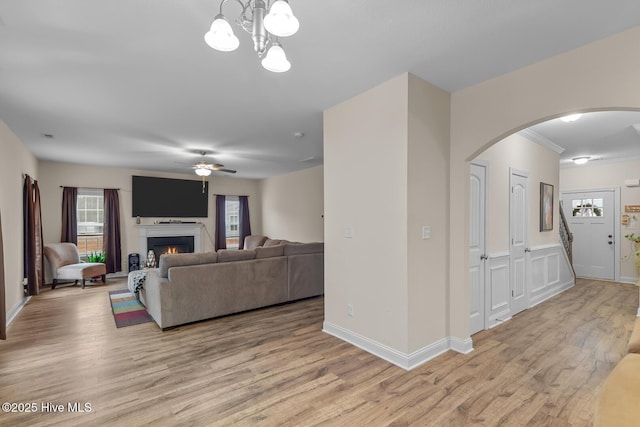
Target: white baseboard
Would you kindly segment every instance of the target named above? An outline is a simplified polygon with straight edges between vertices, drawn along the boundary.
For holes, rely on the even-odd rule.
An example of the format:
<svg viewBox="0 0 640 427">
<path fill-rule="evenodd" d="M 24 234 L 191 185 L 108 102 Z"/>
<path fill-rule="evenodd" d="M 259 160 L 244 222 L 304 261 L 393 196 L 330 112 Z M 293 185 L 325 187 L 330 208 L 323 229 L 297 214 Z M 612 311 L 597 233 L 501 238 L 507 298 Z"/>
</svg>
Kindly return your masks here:
<svg viewBox="0 0 640 427">
<path fill-rule="evenodd" d="M 638 280 L 638 278 L 634 277 L 620 277 L 619 281 L 620 283 L 631 284 L 636 284 Z"/>
<path fill-rule="evenodd" d="M 323 331 L 364 350 L 405 370 L 411 370 L 444 353 L 450 349 L 454 350 L 460 353 L 466 354 L 473 351 L 472 341 L 470 337 L 463 339 L 452 337 L 443 338 L 416 351 L 409 354 L 404 353 L 370 339 L 354 332 L 325 321 L 323 324 Z"/>
<path fill-rule="evenodd" d="M 575 286 L 575 279 L 572 280 L 561 285 L 554 286 L 551 290 L 544 293 L 540 299 L 535 301 L 536 302 L 532 304 L 528 307 L 531 308 L 542 303 L 551 298 Z"/>
<path fill-rule="evenodd" d="M 640 317 L 640 308 L 639 306 L 637 313 L 637 317 Z"/>
<path fill-rule="evenodd" d="M 450 349 L 457 352 L 462 354 L 466 354 L 471 353 L 474 349 L 472 340 L 470 336 L 464 339 L 459 338 L 455 337 L 449 337 L 449 345 Z"/>
<path fill-rule="evenodd" d="M 28 297 L 25 297 L 17 304 L 11 309 L 8 311 L 7 316 L 7 326 L 10 325 L 22 309 L 29 301 L 31 298 L 31 296 L 26 296 Z"/>
</svg>

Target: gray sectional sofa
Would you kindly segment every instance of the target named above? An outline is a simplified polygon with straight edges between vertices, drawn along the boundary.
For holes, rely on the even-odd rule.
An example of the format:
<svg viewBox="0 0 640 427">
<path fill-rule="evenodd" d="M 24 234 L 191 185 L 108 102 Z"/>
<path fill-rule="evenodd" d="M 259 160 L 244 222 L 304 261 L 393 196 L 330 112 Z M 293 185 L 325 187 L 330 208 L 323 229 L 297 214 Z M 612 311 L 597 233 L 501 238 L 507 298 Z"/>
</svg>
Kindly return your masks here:
<svg viewBox="0 0 640 427">
<path fill-rule="evenodd" d="M 247 246 L 256 248 L 240 250 L 221 250 L 214 252 L 162 255 L 157 269 L 149 269 L 143 287 L 140 291 L 139 298 L 160 328 L 164 329 L 188 323 L 324 294 L 324 243 L 295 243 L 251 236 Z"/>
</svg>

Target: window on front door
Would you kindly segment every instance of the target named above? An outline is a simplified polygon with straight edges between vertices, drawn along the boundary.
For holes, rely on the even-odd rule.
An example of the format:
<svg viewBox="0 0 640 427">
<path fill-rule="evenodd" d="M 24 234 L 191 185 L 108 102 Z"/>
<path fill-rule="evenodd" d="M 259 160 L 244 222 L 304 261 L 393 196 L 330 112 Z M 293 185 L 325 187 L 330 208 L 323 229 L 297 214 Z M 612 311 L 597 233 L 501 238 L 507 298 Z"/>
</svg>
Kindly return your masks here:
<svg viewBox="0 0 640 427">
<path fill-rule="evenodd" d="M 86 189 L 79 188 L 77 199 L 77 230 L 78 248 L 80 256 L 84 258 L 91 253 L 103 251 L 104 208 L 104 198 L 102 190 Z"/>
</svg>

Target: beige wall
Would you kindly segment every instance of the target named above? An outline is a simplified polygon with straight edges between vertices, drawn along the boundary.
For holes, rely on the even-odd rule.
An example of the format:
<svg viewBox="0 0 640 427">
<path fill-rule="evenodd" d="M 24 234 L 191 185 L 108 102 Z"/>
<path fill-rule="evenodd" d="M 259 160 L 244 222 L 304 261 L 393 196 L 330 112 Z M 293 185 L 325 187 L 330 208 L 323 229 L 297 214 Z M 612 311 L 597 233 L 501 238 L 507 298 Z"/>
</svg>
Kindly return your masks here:
<svg viewBox="0 0 640 427">
<path fill-rule="evenodd" d="M 262 196 L 262 232 L 269 237 L 305 242 L 324 241 L 324 221 L 322 217 L 324 212 L 323 187 L 323 165 L 304 170 L 265 179 L 260 182 L 260 189 Z"/>
<path fill-rule="evenodd" d="M 469 161 L 491 145 L 514 132 L 539 122 L 577 111 L 592 111 L 606 109 L 640 109 L 640 86 L 637 79 L 640 74 L 640 58 L 637 54 L 637 46 L 640 39 L 640 26 L 630 30 L 551 58 L 502 76 L 456 92 L 452 94 L 451 171 L 451 246 L 450 255 L 453 260 L 450 271 L 450 318 L 452 335 L 469 334 L 468 233 Z"/>
<path fill-rule="evenodd" d="M 23 270 L 23 213 L 22 202 L 23 174 L 27 174 L 38 180 L 38 169 L 37 160 L 8 127 L 0 119 L 0 209 L 2 216 L 2 227 L 4 250 L 5 288 L 6 308 L 8 316 L 24 301 L 24 293 L 22 284 Z M 42 193 L 42 183 L 40 179 L 39 184 Z"/>
<path fill-rule="evenodd" d="M 529 212 L 529 243 L 530 247 L 559 243 L 559 215 L 558 210 L 559 190 L 559 154 L 549 149 L 539 145 L 518 134 L 514 134 L 497 143 L 478 156 L 478 159 L 488 162 L 487 175 L 487 204 L 486 208 L 487 224 L 487 253 L 509 252 L 509 192 L 510 168 L 515 168 L 528 173 Z M 540 207 L 539 203 L 540 197 L 539 187 L 540 181 L 554 186 L 554 213 L 553 230 L 540 232 L 539 227 Z"/>
<path fill-rule="evenodd" d="M 172 174 L 142 170 L 78 165 L 42 161 L 39 165 L 41 183 L 44 243 L 60 242 L 61 220 L 62 186 L 106 188 L 119 188 L 121 222 L 122 232 L 121 236 L 123 259 L 122 271 L 128 271 L 127 258 L 128 253 L 138 252 L 138 231 L 135 225 L 135 218 L 131 217 L 132 207 L 132 175 L 187 179 L 193 179 L 197 177 L 184 174 Z M 202 237 L 203 250 L 212 250 L 213 246 L 212 240 L 215 232 L 215 198 L 212 194 L 239 195 L 248 195 L 252 229 L 255 234 L 261 233 L 262 216 L 261 211 L 262 205 L 258 180 L 253 180 L 213 176 L 209 176 L 209 218 L 180 218 L 184 220 L 202 221 L 211 238 L 205 232 Z M 161 220 L 165 218 L 141 218 L 142 224 L 151 224 L 156 219 Z"/>
<path fill-rule="evenodd" d="M 402 75 L 325 111 L 324 118 L 325 296 L 325 320 L 353 332 L 395 349 L 406 351 L 408 347 L 407 322 L 407 266 L 406 225 L 407 209 L 406 197 L 407 179 L 407 119 L 408 99 L 406 75 Z M 344 227 L 352 227 L 353 238 L 344 237 Z M 347 304 L 354 307 L 354 317 L 347 316 Z"/>
<path fill-rule="evenodd" d="M 578 167 L 564 168 L 560 170 L 560 191 L 620 187 L 621 214 L 624 214 L 624 205 L 640 205 L 640 187 L 626 187 L 623 182 L 627 179 L 640 179 L 640 159 L 635 161 L 606 164 L 589 163 Z M 640 234 L 640 214 L 629 213 L 631 221 L 628 226 L 620 225 L 621 251 L 621 257 L 630 255 L 632 249 L 631 242 L 624 239 L 624 235 L 632 233 Z M 632 258 L 621 262 L 620 275 L 623 280 L 636 279 L 637 275 Z"/>
<path fill-rule="evenodd" d="M 409 74 L 404 74 L 326 111 L 324 116 L 325 188 L 325 321 L 406 355 L 446 337 L 448 213 L 448 185 L 449 94 Z M 422 239 L 422 226 L 431 226 L 432 239 Z M 352 227 L 353 238 L 344 237 L 345 227 Z M 346 307 L 350 304 L 354 307 L 354 317 L 348 316 Z"/>
<path fill-rule="evenodd" d="M 407 244 L 408 268 L 408 326 L 409 338 L 408 349 L 410 353 L 447 336 L 447 298 L 448 276 L 449 213 L 448 208 L 449 193 L 448 178 L 449 172 L 450 94 L 409 73 L 408 142 Z M 431 238 L 427 240 L 422 238 L 422 226 L 431 227 Z M 433 201 L 445 201 L 440 204 Z"/>
</svg>

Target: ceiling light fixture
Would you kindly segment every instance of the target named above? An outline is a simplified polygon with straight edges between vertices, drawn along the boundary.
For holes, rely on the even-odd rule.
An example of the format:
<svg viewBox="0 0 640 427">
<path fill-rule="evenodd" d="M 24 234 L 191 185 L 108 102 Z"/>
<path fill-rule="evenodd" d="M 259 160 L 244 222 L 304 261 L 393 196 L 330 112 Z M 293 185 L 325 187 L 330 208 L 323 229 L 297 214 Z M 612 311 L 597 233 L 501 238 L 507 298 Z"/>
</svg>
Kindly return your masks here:
<svg viewBox="0 0 640 427">
<path fill-rule="evenodd" d="M 572 122 L 576 121 L 582 117 L 582 114 L 580 113 L 575 113 L 577 114 L 573 114 L 562 117 L 561 120 L 566 123 Z"/>
<path fill-rule="evenodd" d="M 590 157 L 586 156 L 582 156 L 584 157 L 580 157 L 574 158 L 572 159 L 575 164 L 580 165 L 587 163 L 590 159 Z"/>
<path fill-rule="evenodd" d="M 271 0 L 251 0 L 244 3 L 240 0 L 234 0 L 242 6 L 242 11 L 236 22 L 242 29 L 251 34 L 254 44 L 254 50 L 261 59 L 266 51 L 266 55 L 261 62 L 264 68 L 273 72 L 286 72 L 291 68 L 291 64 L 287 59 L 284 50 L 277 37 L 287 37 L 296 33 L 299 27 L 299 21 L 294 15 L 287 0 L 277 0 L 271 4 Z M 240 42 L 233 32 L 232 28 L 222 12 L 222 7 L 228 0 L 221 0 L 219 14 L 215 17 L 208 32 L 204 36 L 205 42 L 214 49 L 221 51 L 232 51 L 238 48 Z M 269 13 L 265 14 L 268 8 Z"/>
</svg>

